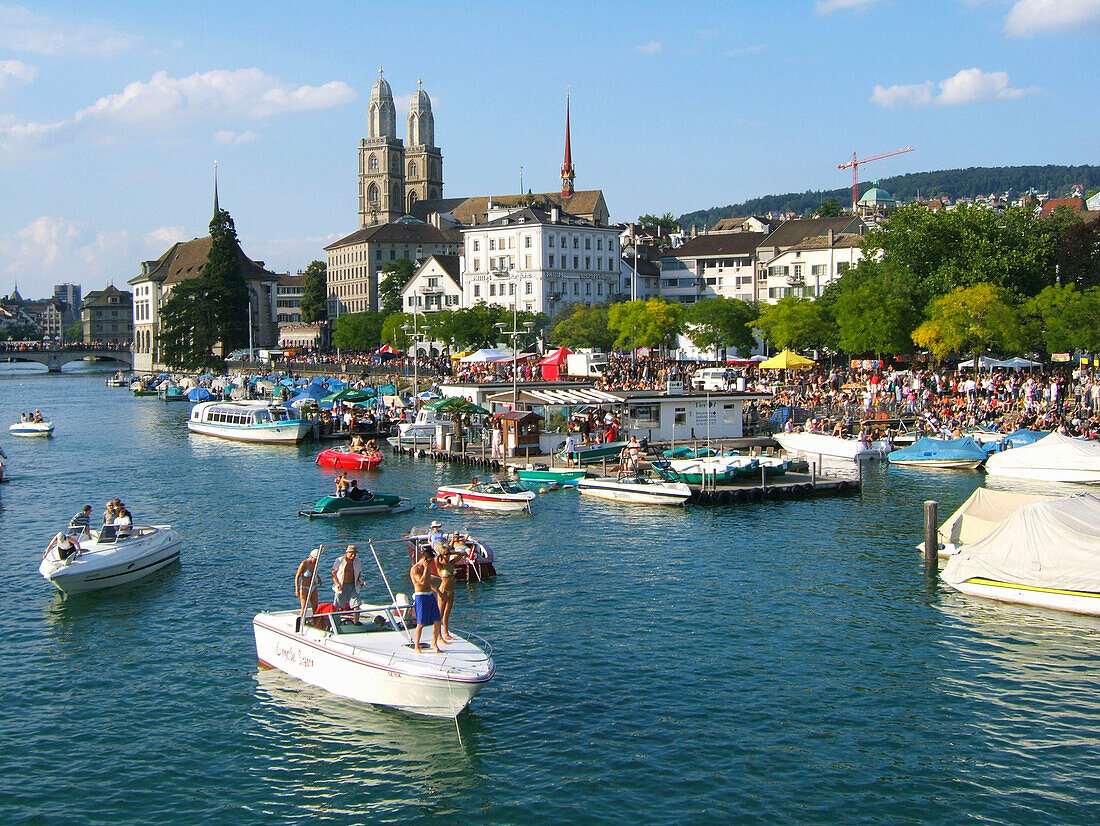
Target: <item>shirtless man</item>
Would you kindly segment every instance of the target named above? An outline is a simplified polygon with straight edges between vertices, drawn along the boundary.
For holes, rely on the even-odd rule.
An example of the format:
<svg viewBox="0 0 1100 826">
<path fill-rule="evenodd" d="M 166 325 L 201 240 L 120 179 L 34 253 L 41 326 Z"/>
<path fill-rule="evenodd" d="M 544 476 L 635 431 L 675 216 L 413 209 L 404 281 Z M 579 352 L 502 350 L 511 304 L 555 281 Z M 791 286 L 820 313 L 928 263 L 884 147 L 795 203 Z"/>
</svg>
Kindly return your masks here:
<svg viewBox="0 0 1100 826">
<path fill-rule="evenodd" d="M 421 650 L 420 639 L 424 626 L 431 623 L 433 630 L 431 650 L 436 653 L 442 653 L 440 649 L 441 622 L 442 618 L 437 597 L 438 591 L 431 578 L 431 563 L 434 553 L 431 549 L 424 549 L 420 554 L 418 560 L 410 569 L 410 577 L 414 587 L 414 606 L 417 622 L 414 634 L 414 649 L 418 654 Z"/>
</svg>

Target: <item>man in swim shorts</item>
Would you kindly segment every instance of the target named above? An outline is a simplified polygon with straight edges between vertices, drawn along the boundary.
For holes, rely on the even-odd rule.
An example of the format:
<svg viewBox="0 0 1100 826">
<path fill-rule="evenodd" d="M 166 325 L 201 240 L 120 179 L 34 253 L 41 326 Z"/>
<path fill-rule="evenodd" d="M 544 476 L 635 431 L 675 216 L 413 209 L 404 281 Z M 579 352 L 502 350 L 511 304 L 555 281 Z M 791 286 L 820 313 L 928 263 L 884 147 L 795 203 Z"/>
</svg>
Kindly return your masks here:
<svg viewBox="0 0 1100 826">
<path fill-rule="evenodd" d="M 420 639 L 424 625 L 432 624 L 433 631 L 431 650 L 436 653 L 440 653 L 441 614 L 437 597 L 438 591 L 431 578 L 431 561 L 435 553 L 429 548 L 422 550 L 417 561 L 410 570 L 410 575 L 414 588 L 414 606 L 416 617 L 416 626 L 414 634 L 414 650 L 419 653 L 421 649 Z"/>
</svg>

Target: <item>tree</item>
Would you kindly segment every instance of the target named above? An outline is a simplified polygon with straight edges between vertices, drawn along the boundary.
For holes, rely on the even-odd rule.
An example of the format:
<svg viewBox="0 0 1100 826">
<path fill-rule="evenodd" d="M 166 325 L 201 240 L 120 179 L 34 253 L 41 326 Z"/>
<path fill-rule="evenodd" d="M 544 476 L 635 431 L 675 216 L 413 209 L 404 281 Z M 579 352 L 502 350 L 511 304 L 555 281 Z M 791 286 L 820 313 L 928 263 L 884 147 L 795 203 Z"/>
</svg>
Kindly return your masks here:
<svg viewBox="0 0 1100 826">
<path fill-rule="evenodd" d="M 412 339 L 405 333 L 403 328 L 407 326 L 411 327 L 414 322 L 413 315 L 399 312 L 385 317 L 381 327 L 380 338 L 382 344 L 388 344 L 396 349 L 404 351 L 408 349 Z"/>
<path fill-rule="evenodd" d="M 385 263 L 380 269 L 379 298 L 382 313 L 386 316 L 403 311 L 401 291 L 412 277 L 415 271 L 415 264 L 406 257 Z"/>
<path fill-rule="evenodd" d="M 684 312 L 684 321 L 687 326 L 687 334 L 695 346 L 704 351 L 714 348 L 716 361 L 720 349 L 732 348 L 745 355 L 751 351 L 756 342 L 748 326 L 757 318 L 757 311 L 750 305 L 743 301 L 721 297 L 702 299 L 691 306 Z"/>
<path fill-rule="evenodd" d="M 998 289 L 990 283 L 983 283 L 970 287 L 960 287 L 933 301 L 926 310 L 927 320 L 912 333 L 912 340 L 920 347 L 928 350 L 939 360 L 950 354 L 964 355 L 973 354 L 976 363 L 982 353 L 992 349 L 1010 349 L 1024 345 L 1015 308 L 1003 300 Z"/>
<path fill-rule="evenodd" d="M 658 216 L 651 214 L 644 214 L 638 217 L 638 224 L 644 227 L 649 226 L 657 227 L 663 235 L 680 230 L 680 224 L 669 211 L 662 216 Z"/>
<path fill-rule="evenodd" d="M 1057 265 L 1060 284 L 1075 284 L 1079 290 L 1100 286 L 1100 221 L 1087 221 L 1077 220 L 1062 228 L 1062 232 L 1053 239 L 1055 260 Z"/>
<path fill-rule="evenodd" d="M 319 260 L 314 260 L 306 268 L 303 273 L 304 277 L 303 292 L 299 305 L 303 322 L 309 323 L 327 320 L 327 276 L 325 263 Z"/>
<path fill-rule="evenodd" d="M 73 322 L 73 323 L 64 329 L 64 340 L 67 342 L 78 342 L 83 340 L 83 322 L 78 320 Z"/>
<path fill-rule="evenodd" d="M 659 298 L 616 303 L 608 309 L 608 327 L 615 335 L 614 346 L 622 348 L 629 344 L 631 349 L 642 347 L 653 349 L 674 347 L 681 327 L 682 305 L 671 304 Z"/>
<path fill-rule="evenodd" d="M 383 315 L 375 310 L 341 315 L 333 321 L 332 344 L 339 349 L 364 351 L 378 348 L 382 341 Z"/>
<path fill-rule="evenodd" d="M 226 353 L 243 346 L 248 342 L 248 292 L 243 278 L 241 262 L 242 257 L 232 219 L 226 211 L 217 209 L 210 223 L 211 248 L 201 274 L 177 285 L 162 309 L 160 338 L 163 358 L 167 365 L 177 368 L 223 370 Z"/>
<path fill-rule="evenodd" d="M 610 350 L 614 343 L 614 337 L 608 326 L 608 306 L 602 305 L 571 304 L 567 314 L 563 313 L 558 322 L 552 327 L 551 339 L 554 344 L 574 349 L 591 348 L 602 350 Z"/>
<path fill-rule="evenodd" d="M 749 324 L 761 332 L 764 338 L 776 347 L 782 349 L 830 349 L 835 346 L 834 326 L 825 313 L 824 305 L 809 299 L 789 296 L 779 300 L 776 304 L 762 308 L 759 318 Z"/>
<path fill-rule="evenodd" d="M 1100 346 L 1100 287 L 1093 287 L 1083 292 L 1076 289 L 1073 284 L 1048 286 L 1039 295 L 1026 302 L 1023 309 L 1024 323 L 1029 342 L 1037 350 L 1056 352 L 1079 350 L 1095 353 Z"/>
<path fill-rule="evenodd" d="M 823 218 L 839 217 L 844 214 L 844 208 L 836 198 L 830 197 L 819 206 L 816 212 L 816 217 Z"/>
<path fill-rule="evenodd" d="M 839 349 L 848 353 L 900 354 L 912 352 L 913 346 L 911 335 L 920 321 L 920 313 L 914 302 L 913 277 L 909 271 L 895 264 L 882 264 L 865 258 L 857 267 L 846 272 L 835 285 L 835 317 L 837 328 Z"/>
</svg>

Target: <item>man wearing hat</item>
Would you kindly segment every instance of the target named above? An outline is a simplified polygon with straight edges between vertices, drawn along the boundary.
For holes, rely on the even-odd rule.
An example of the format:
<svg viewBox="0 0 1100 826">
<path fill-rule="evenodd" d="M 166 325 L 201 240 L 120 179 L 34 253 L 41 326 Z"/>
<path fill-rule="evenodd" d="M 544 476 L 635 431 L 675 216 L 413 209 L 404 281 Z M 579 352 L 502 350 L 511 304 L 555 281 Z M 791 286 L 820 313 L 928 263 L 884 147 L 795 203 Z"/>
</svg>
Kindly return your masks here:
<svg viewBox="0 0 1100 826">
<path fill-rule="evenodd" d="M 434 547 L 436 542 L 442 542 L 444 538 L 444 535 L 441 530 L 442 526 L 439 521 L 432 521 L 428 534 L 428 545 Z"/>
<path fill-rule="evenodd" d="M 362 583 L 362 564 L 358 558 L 357 545 L 349 544 L 346 549 L 345 554 L 337 558 L 332 569 L 334 600 L 337 610 L 344 611 L 359 605 L 359 587 Z"/>
</svg>

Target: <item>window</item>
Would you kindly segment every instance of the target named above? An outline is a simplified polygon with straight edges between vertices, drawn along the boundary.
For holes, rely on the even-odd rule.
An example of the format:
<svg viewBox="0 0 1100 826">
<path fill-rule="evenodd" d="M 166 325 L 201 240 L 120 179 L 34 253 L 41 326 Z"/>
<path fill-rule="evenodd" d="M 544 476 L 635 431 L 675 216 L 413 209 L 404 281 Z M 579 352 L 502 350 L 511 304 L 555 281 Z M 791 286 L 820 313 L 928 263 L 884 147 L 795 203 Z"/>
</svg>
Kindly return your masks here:
<svg viewBox="0 0 1100 826">
<path fill-rule="evenodd" d="M 767 271 L 767 275 L 770 277 L 779 277 L 786 278 L 789 273 L 789 266 L 770 266 Z"/>
<path fill-rule="evenodd" d="M 573 294 L 574 296 L 579 295 L 579 282 L 574 281 L 573 284 Z"/>
<path fill-rule="evenodd" d="M 573 242 L 573 248 L 575 249 L 579 249 L 579 238 L 575 235 L 572 240 Z"/>
<path fill-rule="evenodd" d="M 531 268 L 531 255 L 527 254 L 525 256 L 525 269 L 530 270 Z"/>
<path fill-rule="evenodd" d="M 480 259 L 474 257 L 473 262 L 473 271 L 476 272 L 480 270 Z"/>
<path fill-rule="evenodd" d="M 549 235 L 548 238 L 548 247 L 553 248 L 555 245 L 555 239 L 553 235 Z"/>
<path fill-rule="evenodd" d="M 491 296 L 495 296 L 496 294 L 496 285 L 494 284 L 490 284 L 489 287 L 489 295 Z"/>
<path fill-rule="evenodd" d="M 377 207 L 380 201 L 380 192 L 378 186 L 372 183 L 368 190 L 368 200 L 372 206 Z"/>
<path fill-rule="evenodd" d="M 495 250 L 496 248 L 496 239 L 494 238 L 490 238 L 489 241 L 489 250 Z"/>
<path fill-rule="evenodd" d="M 591 267 L 591 257 L 589 256 L 585 256 L 585 269 L 590 271 Z"/>
<path fill-rule="evenodd" d="M 591 296 L 591 282 L 586 282 L 585 285 L 585 295 L 587 296 Z"/>
<path fill-rule="evenodd" d="M 575 255 L 573 257 L 573 269 L 579 269 L 579 256 Z"/>
<path fill-rule="evenodd" d="M 417 166 L 415 162 L 410 162 L 409 167 L 408 176 L 411 178 L 417 178 Z"/>
<path fill-rule="evenodd" d="M 552 269 L 555 265 L 555 258 L 554 254 L 548 254 L 548 267 Z"/>
<path fill-rule="evenodd" d="M 396 260 L 396 250 L 391 248 L 390 253 L 390 260 L 392 261 Z"/>
<path fill-rule="evenodd" d="M 480 285 L 476 283 L 473 287 L 473 296 L 476 298 L 480 297 Z"/>
<path fill-rule="evenodd" d="M 839 262 L 837 265 L 837 274 L 839 275 L 847 271 L 851 268 L 851 264 L 847 262 Z"/>
<path fill-rule="evenodd" d="M 508 293 L 509 296 L 514 296 L 515 292 L 515 285 L 516 284 L 512 283 L 507 286 L 509 286 Z"/>
<path fill-rule="evenodd" d="M 601 238 L 597 238 L 597 247 L 596 245 L 597 250 L 602 250 L 603 248 L 603 239 Z"/>
<path fill-rule="evenodd" d="M 378 171 L 379 165 L 377 155 L 371 154 L 368 161 L 368 171 L 373 173 Z"/>
<path fill-rule="evenodd" d="M 602 288 L 603 286 L 602 282 L 598 282 L 597 285 L 597 294 L 598 296 L 602 296 L 603 292 Z"/>
<path fill-rule="evenodd" d="M 477 238 L 472 241 L 472 250 L 475 252 L 480 251 L 480 242 Z"/>
<path fill-rule="evenodd" d="M 565 235 L 561 235 L 560 238 L 560 245 L 562 249 L 567 248 L 567 240 Z"/>
<path fill-rule="evenodd" d="M 584 248 L 587 250 L 591 250 L 591 238 L 586 236 L 585 240 L 585 244 Z"/>
<path fill-rule="evenodd" d="M 532 245 L 532 241 L 531 236 L 527 235 L 528 236 L 524 236 L 524 249 L 530 249 Z"/>
<path fill-rule="evenodd" d="M 816 277 L 827 276 L 827 265 L 820 264 L 816 264 L 811 266 L 811 274 Z"/>
<path fill-rule="evenodd" d="M 525 295 L 531 295 L 533 291 L 533 286 L 531 281 L 527 281 L 525 284 Z"/>
</svg>

